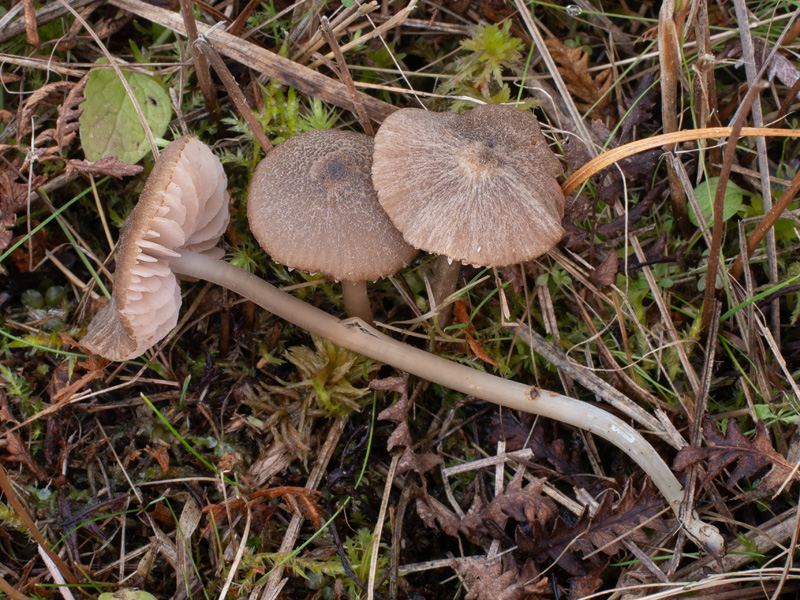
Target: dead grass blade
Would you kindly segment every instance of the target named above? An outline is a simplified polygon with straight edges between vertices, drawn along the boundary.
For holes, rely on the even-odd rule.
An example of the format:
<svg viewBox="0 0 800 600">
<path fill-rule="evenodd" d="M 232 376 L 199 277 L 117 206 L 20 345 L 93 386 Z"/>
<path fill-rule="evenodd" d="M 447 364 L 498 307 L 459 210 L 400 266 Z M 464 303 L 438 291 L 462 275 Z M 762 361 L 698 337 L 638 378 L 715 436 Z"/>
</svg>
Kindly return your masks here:
<svg viewBox="0 0 800 600">
<path fill-rule="evenodd" d="M 211 78 L 209 67 L 206 57 L 196 51 L 195 44 L 198 39 L 197 27 L 190 0 L 180 0 L 180 11 L 183 18 L 185 26 L 197 77 L 204 99 L 206 108 L 213 122 L 218 123 L 220 117 L 219 110 L 219 105 Z"/>
<path fill-rule="evenodd" d="M 680 75 L 681 59 L 676 26 L 674 21 L 675 7 L 675 0 L 665 0 L 662 4 L 659 14 L 658 33 L 659 62 L 661 81 L 662 115 L 663 128 L 665 133 L 673 133 L 679 130 L 678 115 L 682 113 L 677 103 L 680 84 Z M 668 161 L 668 176 L 671 206 L 678 225 L 681 231 L 685 233 L 689 231 L 690 225 L 684 192 L 673 166 Z M 664 149 L 669 152 L 673 152 L 676 148 L 676 144 L 672 144 Z"/>
<path fill-rule="evenodd" d="M 7 501 L 22 521 L 30 534 L 45 554 L 51 559 L 67 582 L 74 585 L 78 585 L 78 580 L 69 567 L 52 549 L 46 539 L 44 538 L 35 522 L 20 501 L 16 494 L 6 471 L 2 465 L 0 465 L 0 487 L 5 495 Z"/>
<path fill-rule="evenodd" d="M 759 223 L 755 230 L 750 236 L 747 241 L 746 254 L 746 258 L 750 258 L 757 247 L 772 228 L 775 223 L 780 217 L 791 201 L 794 200 L 800 190 L 800 173 L 794 177 L 788 189 L 784 190 L 778 202 L 772 206 L 772 207 Z M 730 276 L 737 280 L 742 273 L 743 266 L 742 257 L 740 253 L 729 272 Z"/>
<path fill-rule="evenodd" d="M 585 181 L 605 168 L 629 156 L 669 144 L 704 139 L 729 137 L 733 132 L 733 128 L 729 127 L 710 127 L 712 128 L 688 130 L 655 136 L 626 144 L 610 150 L 597 157 L 576 170 L 562 185 L 562 189 L 567 196 L 574 191 Z M 800 130 L 792 129 L 775 129 L 760 127 L 742 127 L 741 136 L 747 136 L 800 137 Z"/>
<path fill-rule="evenodd" d="M 736 153 L 736 147 L 744 120 L 765 86 L 759 83 L 751 86 L 741 104 L 734 122 L 731 135 L 728 139 L 724 150 L 723 163 L 715 193 L 712 214 L 716 216 L 713 221 L 709 259 L 707 264 L 706 279 L 702 312 L 702 329 L 704 333 L 708 333 L 711 317 L 716 308 L 713 300 L 716 293 L 716 279 L 718 272 L 718 267 L 722 271 L 720 275 L 725 278 L 724 265 L 720 260 L 720 256 L 724 226 L 723 212 L 726 188 Z"/>
<path fill-rule="evenodd" d="M 251 68 L 286 85 L 291 85 L 301 92 L 347 110 L 355 110 L 347 86 L 324 75 L 218 29 L 212 31 L 210 26 L 198 22 L 198 34 L 206 36 L 222 53 Z M 149 4 L 139 0 L 109 0 L 110 4 L 170 29 L 181 35 L 187 35 L 180 15 Z M 371 119 L 381 122 L 398 108 L 365 94 L 359 95 L 367 113 Z"/>
</svg>

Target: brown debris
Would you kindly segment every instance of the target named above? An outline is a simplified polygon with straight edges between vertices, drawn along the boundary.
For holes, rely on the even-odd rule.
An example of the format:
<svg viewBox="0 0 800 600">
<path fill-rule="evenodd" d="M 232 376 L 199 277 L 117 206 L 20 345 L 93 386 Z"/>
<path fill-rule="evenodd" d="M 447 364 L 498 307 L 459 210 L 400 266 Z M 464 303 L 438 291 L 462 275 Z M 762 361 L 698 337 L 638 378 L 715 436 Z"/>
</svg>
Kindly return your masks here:
<svg viewBox="0 0 800 600">
<path fill-rule="evenodd" d="M 723 469 L 736 462 L 736 467 L 724 485 L 729 488 L 736 486 L 741 480 L 753 476 L 769 467 L 768 473 L 761 478 L 759 489 L 775 491 L 789 478 L 796 481 L 800 479 L 794 465 L 783 456 L 774 450 L 766 426 L 761 419 L 756 425 L 755 433 L 751 439 L 745 436 L 734 420 L 729 421 L 724 435 L 707 413 L 703 418 L 703 432 L 708 442 L 708 446 L 704 448 L 684 447 L 675 458 L 672 468 L 682 471 L 692 465 L 704 460 L 708 463 L 704 484 L 708 483 L 721 474 Z"/>
</svg>

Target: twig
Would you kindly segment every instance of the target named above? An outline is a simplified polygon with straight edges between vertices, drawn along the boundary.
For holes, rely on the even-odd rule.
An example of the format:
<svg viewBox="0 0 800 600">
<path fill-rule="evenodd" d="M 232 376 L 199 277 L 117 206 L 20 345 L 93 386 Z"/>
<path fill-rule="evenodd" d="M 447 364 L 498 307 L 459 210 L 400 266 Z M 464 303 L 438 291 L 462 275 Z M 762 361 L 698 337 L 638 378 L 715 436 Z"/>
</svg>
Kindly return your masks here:
<svg viewBox="0 0 800 600">
<path fill-rule="evenodd" d="M 300 92 L 348 110 L 352 107 L 351 98 L 346 86 L 324 75 L 219 29 L 210 32 L 211 26 L 198 22 L 198 34 L 206 37 L 223 54 L 286 85 L 292 85 Z M 177 34 L 186 35 L 185 27 L 179 15 L 165 9 L 150 5 L 140 0 L 109 0 L 108 3 L 170 29 Z M 379 122 L 396 110 L 394 106 L 365 94 L 359 95 L 370 118 Z"/>
<path fill-rule="evenodd" d="M 764 86 L 760 84 L 751 86 L 742 102 L 733 125 L 731 134 L 727 141 L 723 156 L 723 162 L 715 194 L 712 215 L 713 215 L 712 236 L 706 273 L 706 285 L 704 296 L 702 314 L 702 331 L 708 332 L 712 313 L 715 309 L 713 299 L 716 293 L 716 281 L 718 269 L 722 270 L 721 276 L 725 277 L 724 264 L 720 264 L 720 257 L 724 223 L 723 213 L 725 196 L 725 192 L 736 152 L 736 145 L 738 141 L 744 120 L 750 108 L 758 97 Z"/>
<path fill-rule="evenodd" d="M 198 36 L 195 18 L 190 0 L 179 0 L 180 4 L 180 10 L 187 33 L 187 37 L 190 43 L 191 51 L 197 77 L 204 99 L 206 108 L 213 122 L 217 123 L 220 117 L 218 100 L 212 83 L 208 63 L 205 56 L 195 51 L 195 44 L 198 40 Z"/>
<path fill-rule="evenodd" d="M 367 116 L 356 89 L 343 54 L 331 29 L 330 23 L 324 15 L 321 19 L 320 29 L 326 41 L 333 52 L 337 63 L 339 78 L 347 87 L 351 94 L 356 114 L 366 134 L 374 138 L 375 133 L 371 123 Z"/>
<path fill-rule="evenodd" d="M 417 0 L 411 0 L 407 6 L 383 24 L 366 33 L 357 39 L 347 43 L 340 48 L 341 52 L 343 53 L 374 38 L 379 36 L 395 27 L 400 26 L 416 6 Z M 322 65 L 322 60 L 316 60 L 308 66 L 312 69 Z M 330 60 L 334 58 L 333 53 L 329 53 L 322 57 Z"/>
<path fill-rule="evenodd" d="M 249 106 L 242 90 L 208 38 L 201 36 L 196 40 L 195 47 L 208 59 L 223 83 L 240 116 L 245 119 L 253 134 L 265 154 L 271 150 L 272 145 Z"/>
<path fill-rule="evenodd" d="M 794 178 L 789 186 L 782 194 L 778 201 L 762 219 L 754 231 L 747 240 L 746 253 L 748 260 L 757 247 L 779 218 L 788 205 L 796 196 L 800 188 L 800 172 Z M 730 276 L 737 280 L 742 273 L 743 266 L 741 253 L 729 271 Z"/>
<path fill-rule="evenodd" d="M 20 10 L 24 7 L 24 3 L 17 3 L 14 7 L 7 12 L 0 20 L 0 43 L 10 40 L 26 30 L 26 19 L 21 19 L 11 22 L 11 20 L 18 16 Z M 60 18 L 68 12 L 65 8 L 55 3 L 50 3 L 37 10 L 35 14 L 36 25 L 41 26 Z M 68 4 L 75 8 L 81 8 L 95 0 L 68 0 Z"/>
</svg>

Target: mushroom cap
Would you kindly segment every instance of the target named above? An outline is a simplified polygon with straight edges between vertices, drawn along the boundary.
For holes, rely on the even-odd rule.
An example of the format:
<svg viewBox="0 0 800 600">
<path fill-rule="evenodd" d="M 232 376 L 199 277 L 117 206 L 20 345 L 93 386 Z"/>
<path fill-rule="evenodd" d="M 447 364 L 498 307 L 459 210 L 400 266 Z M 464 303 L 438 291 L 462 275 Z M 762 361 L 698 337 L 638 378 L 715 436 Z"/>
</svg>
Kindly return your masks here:
<svg viewBox="0 0 800 600">
<path fill-rule="evenodd" d="M 426 112 L 420 109 L 402 109 L 393 113 L 384 121 L 375 138 L 372 174 L 380 202 L 406 240 L 417 248 L 471 264 L 486 266 L 504 266 L 538 257 L 557 244 L 564 234 L 561 224 L 566 199 L 556 179 L 563 171 L 560 163 L 548 146 L 534 117 L 514 107 L 501 105 L 481 105 L 464 114 Z"/>
<path fill-rule="evenodd" d="M 316 130 L 293 136 L 271 150 L 257 167 L 249 187 L 247 209 L 250 228 L 260 245 L 276 262 L 311 273 L 319 272 L 343 281 L 356 282 L 373 280 L 393 274 L 410 262 L 417 251 L 405 242 L 380 205 L 371 182 L 373 139 L 365 134 L 338 130 Z"/>
<path fill-rule="evenodd" d="M 178 250 L 187 250 L 220 256 L 222 251 L 215 247 L 229 223 L 227 179 L 219 160 L 204 143 L 194 136 L 185 136 L 170 143 L 159 156 L 136 205 L 131 212 L 122 228 L 116 249 L 116 267 L 111 301 L 92 319 L 82 343 L 87 349 L 108 359 L 118 361 L 136 358 L 163 338 L 177 323 L 181 301 L 180 288 L 167 260 L 179 255 Z"/>
</svg>

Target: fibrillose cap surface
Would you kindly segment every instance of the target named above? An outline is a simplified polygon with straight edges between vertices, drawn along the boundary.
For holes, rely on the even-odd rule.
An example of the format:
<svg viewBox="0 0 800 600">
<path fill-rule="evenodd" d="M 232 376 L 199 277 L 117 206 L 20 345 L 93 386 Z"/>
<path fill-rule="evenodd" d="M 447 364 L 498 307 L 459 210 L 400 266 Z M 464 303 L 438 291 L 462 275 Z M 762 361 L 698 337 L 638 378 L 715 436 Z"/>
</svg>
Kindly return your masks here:
<svg viewBox="0 0 800 600">
<path fill-rule="evenodd" d="M 222 251 L 215 247 L 229 222 L 227 180 L 220 161 L 207 146 L 194 136 L 185 136 L 167 145 L 160 155 L 138 201 L 122 228 L 116 250 L 116 267 L 111 301 L 93 318 L 82 343 L 90 351 L 112 360 L 128 360 L 138 357 L 164 337 L 177 323 L 181 299 L 178 282 L 167 261 L 171 257 L 177 257 L 180 249 L 220 256 Z"/>
<path fill-rule="evenodd" d="M 547 145 L 535 118 L 512 106 L 482 105 L 464 114 L 435 113 L 417 109 L 401 109 L 386 118 L 376 136 L 373 163 L 373 182 L 382 205 L 406 240 L 417 248 L 467 263 L 484 266 L 504 266 L 536 258 L 557 244 L 564 234 L 561 224 L 566 199 L 556 179 L 563 171 L 560 162 Z"/>
<path fill-rule="evenodd" d="M 417 251 L 405 242 L 379 204 L 370 178 L 373 147 L 373 139 L 361 133 L 336 130 L 316 130 L 293 136 L 270 151 L 258 165 L 249 188 L 247 212 L 251 231 L 261 246 L 276 262 L 311 273 L 322 273 L 338 280 L 351 282 L 370 281 L 393 274 L 410 262 Z"/>
</svg>

